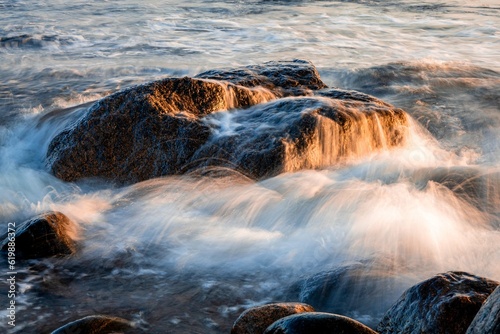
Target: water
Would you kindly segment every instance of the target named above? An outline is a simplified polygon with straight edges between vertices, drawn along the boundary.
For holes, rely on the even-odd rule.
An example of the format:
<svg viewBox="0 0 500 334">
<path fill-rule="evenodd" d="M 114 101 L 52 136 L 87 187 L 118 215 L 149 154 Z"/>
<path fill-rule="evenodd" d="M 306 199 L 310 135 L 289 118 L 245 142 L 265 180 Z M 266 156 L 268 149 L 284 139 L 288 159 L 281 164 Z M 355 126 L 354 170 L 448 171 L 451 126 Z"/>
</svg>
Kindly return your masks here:
<svg viewBox="0 0 500 334">
<path fill-rule="evenodd" d="M 13 333 L 46 333 L 71 320 L 98 313 L 125 317 L 151 333 L 226 333 L 240 312 L 250 306 L 277 300 L 296 300 L 289 291 L 299 279 L 354 263 L 363 265 L 361 287 L 349 288 L 339 312 L 374 326 L 385 309 L 405 288 L 436 273 L 451 270 L 463 270 L 500 281 L 500 18 L 500 8 L 494 0 L 474 1 L 217 1 L 78 1 L 68 2 L 54 0 L 42 2 L 0 1 L 0 215 L 2 222 L 21 221 L 46 210 L 60 210 L 78 223 L 79 255 L 66 260 L 41 260 L 18 264 L 17 327 L 9 328 L 5 319 L 0 324 Z M 103 182 L 66 184 L 49 174 L 43 161 L 50 139 L 85 113 L 85 106 L 77 107 L 129 86 L 169 76 L 194 75 L 205 70 L 293 58 L 310 59 L 318 68 L 323 80 L 329 85 L 370 93 L 406 110 L 411 117 L 405 146 L 354 157 L 337 165 L 292 172 L 258 182 L 237 174 L 224 178 L 166 177 L 120 188 Z M 362 284 L 378 291 L 383 303 L 369 308 L 370 296 Z M 228 120 L 238 119 L 237 114 L 224 112 L 217 120 L 230 131 Z M 6 293 L 0 293 L 1 305 L 7 305 Z"/>
</svg>

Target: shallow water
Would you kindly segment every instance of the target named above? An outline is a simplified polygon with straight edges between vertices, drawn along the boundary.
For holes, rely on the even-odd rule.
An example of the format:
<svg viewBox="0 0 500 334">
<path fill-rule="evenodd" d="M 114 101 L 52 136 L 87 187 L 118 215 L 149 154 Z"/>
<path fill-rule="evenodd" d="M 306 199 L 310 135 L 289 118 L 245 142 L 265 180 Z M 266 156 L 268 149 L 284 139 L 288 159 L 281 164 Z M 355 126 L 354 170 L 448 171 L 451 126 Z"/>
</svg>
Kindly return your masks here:
<svg viewBox="0 0 500 334">
<path fill-rule="evenodd" d="M 383 302 L 366 308 L 363 284 L 338 293 L 347 294 L 340 308 L 326 301 L 326 308 L 355 318 L 373 327 L 388 306 L 409 286 L 438 272 L 460 270 L 500 280 L 500 60 L 500 7 L 493 1 L 264 1 L 142 1 L 63 2 L 54 0 L 36 3 L 24 1 L 0 1 L 0 75 L 0 217 L 3 222 L 19 222 L 45 210 L 60 210 L 79 224 L 80 254 L 67 260 L 43 260 L 18 263 L 17 327 L 11 329 L 3 319 L 0 326 L 14 333 L 45 333 L 77 318 L 98 313 L 125 317 L 151 333 L 225 333 L 244 308 L 273 300 L 295 300 L 301 296 L 290 293 L 295 283 L 305 277 L 350 264 L 363 264 L 366 283 Z M 168 76 L 193 75 L 205 70 L 293 58 L 311 59 L 328 85 L 362 91 L 377 96 L 407 111 L 412 118 L 405 146 L 350 159 L 338 165 L 283 174 L 257 183 L 239 174 L 226 178 L 166 177 L 120 188 L 102 181 L 65 183 L 49 174 L 44 161 L 49 140 L 84 114 L 86 107 L 78 105 L 96 100 L 122 88 Z M 218 116 L 223 122 L 235 118 L 236 113 L 227 110 Z M 6 293 L 0 293 L 0 303 L 7 305 Z M 383 276 L 374 286 L 368 280 Z"/>
</svg>

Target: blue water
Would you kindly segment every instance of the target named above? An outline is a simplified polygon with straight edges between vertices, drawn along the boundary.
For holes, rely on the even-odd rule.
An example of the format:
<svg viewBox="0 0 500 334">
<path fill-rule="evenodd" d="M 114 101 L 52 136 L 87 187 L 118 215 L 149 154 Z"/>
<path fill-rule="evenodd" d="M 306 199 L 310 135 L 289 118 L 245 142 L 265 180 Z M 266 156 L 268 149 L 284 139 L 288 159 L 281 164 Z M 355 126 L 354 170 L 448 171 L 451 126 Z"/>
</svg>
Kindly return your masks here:
<svg viewBox="0 0 500 334">
<path fill-rule="evenodd" d="M 11 329 L 3 319 L 0 326 L 14 333 L 43 333 L 83 316 L 101 313 L 125 317 L 151 333 L 226 333 L 240 312 L 249 306 L 284 298 L 288 287 L 302 277 L 360 260 L 390 268 L 391 290 L 384 295 L 388 304 L 413 283 L 442 271 L 463 270 L 500 281 L 500 7 L 496 1 L 240 1 L 49 1 L 0 1 L 0 221 L 19 222 L 45 210 L 60 210 L 79 224 L 80 254 L 67 260 L 40 260 L 19 265 L 18 325 Z M 80 106 L 127 87 L 169 76 L 195 75 L 205 70 L 297 58 L 313 61 L 327 85 L 359 90 L 376 96 L 405 109 L 412 118 L 411 137 L 406 147 L 323 169 L 288 173 L 258 183 L 244 178 L 213 180 L 166 177 L 119 189 L 103 181 L 91 184 L 61 182 L 49 173 L 44 161 L 49 140 L 83 114 L 87 108 Z M 354 300 L 340 312 L 374 326 L 385 310 L 363 308 Z M 6 293 L 0 293 L 0 304 L 7 305 Z M 443 179 L 457 184 L 446 188 Z"/>
</svg>

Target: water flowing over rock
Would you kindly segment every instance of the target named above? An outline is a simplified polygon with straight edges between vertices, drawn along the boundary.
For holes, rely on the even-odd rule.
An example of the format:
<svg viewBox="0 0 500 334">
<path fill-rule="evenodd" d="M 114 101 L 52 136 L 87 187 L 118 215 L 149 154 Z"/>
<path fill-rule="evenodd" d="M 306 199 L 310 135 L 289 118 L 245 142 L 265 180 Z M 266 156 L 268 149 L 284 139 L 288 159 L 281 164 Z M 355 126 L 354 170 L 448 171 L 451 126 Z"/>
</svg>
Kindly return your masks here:
<svg viewBox="0 0 500 334">
<path fill-rule="evenodd" d="M 326 88 L 314 66 L 310 62 L 296 60 L 289 62 L 273 62 L 225 71 L 209 71 L 192 78 L 169 78 L 119 92 L 96 102 L 74 126 L 57 135 L 50 143 L 47 154 L 47 163 L 54 175 L 66 181 L 95 177 L 105 178 L 120 183 L 131 183 L 166 175 L 177 175 L 196 171 L 233 170 L 255 179 L 259 179 L 290 171 L 328 166 L 352 157 L 363 156 L 377 150 L 404 144 L 407 121 L 405 112 L 373 97 L 357 92 Z"/>
<path fill-rule="evenodd" d="M 486 300 L 479 311 L 469 327 L 466 334 L 500 334 L 500 287 L 497 287 L 494 291 Z"/>
<path fill-rule="evenodd" d="M 315 311 L 313 307 L 309 305 L 301 303 L 275 303 L 249 308 L 241 314 L 235 322 L 231 330 L 231 334 L 261 334 L 274 322 L 282 318 L 295 314 L 307 312 L 313 312 Z"/>
<path fill-rule="evenodd" d="M 354 320 L 340 315 L 324 313 L 308 313 L 292 315 L 278 320 L 266 329 L 265 334 L 307 334 L 311 333 L 318 334 L 346 333 L 353 334 L 376 334 L 376 332 Z"/>
<path fill-rule="evenodd" d="M 389 266 L 380 264 L 368 264 L 357 262 L 326 271 L 320 272 L 302 279 L 293 284 L 289 290 L 287 299 L 300 301 L 312 305 L 317 311 L 340 314 L 354 318 L 362 316 L 364 324 L 371 327 L 376 327 L 383 314 L 398 298 L 407 287 L 406 282 L 395 273 Z"/>
<path fill-rule="evenodd" d="M 132 324 L 128 321 L 124 319 L 108 316 L 96 315 L 94 316 L 90 316 L 74 321 L 63 326 L 52 332 L 51 334 L 64 334 L 75 333 L 96 334 L 127 333 L 131 332 L 127 331 L 133 328 Z"/>
<path fill-rule="evenodd" d="M 76 243 L 73 239 L 76 229 L 75 223 L 62 213 L 58 212 L 48 212 L 26 221 L 17 227 L 15 239 L 15 246 L 16 258 L 21 259 L 41 258 L 46 257 L 72 255 L 76 250 Z M 9 236 L 2 243 L 1 247 L 2 251 L 8 251 L 9 247 Z"/>
<path fill-rule="evenodd" d="M 466 333 L 467 329 L 478 312 L 486 298 L 492 293 L 499 283 L 488 279 L 461 272 L 448 272 L 433 277 L 408 289 L 394 305 L 389 309 L 377 328 L 378 332 L 382 334 L 404 333 L 413 334 L 424 334 L 428 333 L 439 334 L 455 334 Z"/>
</svg>

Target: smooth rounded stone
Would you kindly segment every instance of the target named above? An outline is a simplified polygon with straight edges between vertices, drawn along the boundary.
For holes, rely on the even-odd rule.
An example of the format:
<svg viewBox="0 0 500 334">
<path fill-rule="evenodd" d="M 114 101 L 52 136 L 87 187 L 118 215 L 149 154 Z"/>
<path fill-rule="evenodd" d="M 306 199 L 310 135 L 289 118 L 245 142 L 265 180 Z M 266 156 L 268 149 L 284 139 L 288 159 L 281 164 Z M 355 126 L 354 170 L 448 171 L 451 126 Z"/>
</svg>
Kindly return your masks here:
<svg viewBox="0 0 500 334">
<path fill-rule="evenodd" d="M 266 329 L 269 326 L 277 320 L 286 317 L 290 315 L 307 312 L 313 312 L 315 311 L 313 307 L 309 305 L 301 303 L 274 303 L 265 305 L 253 307 L 244 311 L 235 322 L 231 330 L 231 334 L 262 334 Z"/>
<path fill-rule="evenodd" d="M 74 239 L 77 228 L 75 223 L 65 215 L 59 212 L 47 212 L 24 222 L 18 226 L 15 235 L 15 253 L 17 259 L 24 259 L 41 258 L 55 256 L 64 256 L 73 254 L 77 250 L 77 245 Z M 1 249 L 5 252 L 9 251 L 9 236 L 1 243 Z"/>
<path fill-rule="evenodd" d="M 313 312 L 315 313 L 307 313 L 292 315 L 281 319 L 275 322 L 265 330 L 264 334 L 350 334 L 376 334 L 376 332 L 362 324 L 354 320 L 344 316 L 327 313 Z"/>
<path fill-rule="evenodd" d="M 473 320 L 466 333 L 467 334 L 500 334 L 500 285 L 494 291 L 486 300 L 478 312 L 476 316 Z"/>
<path fill-rule="evenodd" d="M 402 333 L 415 334 L 455 334 L 466 333 L 467 329 L 478 312 L 483 303 L 500 283 L 463 272 L 448 272 L 435 276 L 408 289 L 401 297 L 387 312 L 376 329 L 382 334 Z"/>
<path fill-rule="evenodd" d="M 107 334 L 126 333 L 133 328 L 132 324 L 128 321 L 122 318 L 99 315 L 85 317 L 67 324 L 55 330 L 50 334 Z"/>
<path fill-rule="evenodd" d="M 288 289 L 286 299 L 295 300 L 312 305 L 317 311 L 340 314 L 354 318 L 372 328 L 376 327 L 386 311 L 400 296 L 409 285 L 406 280 L 392 270 L 390 266 L 382 263 L 371 263 L 355 262 L 304 277 L 296 282 Z"/>
</svg>

